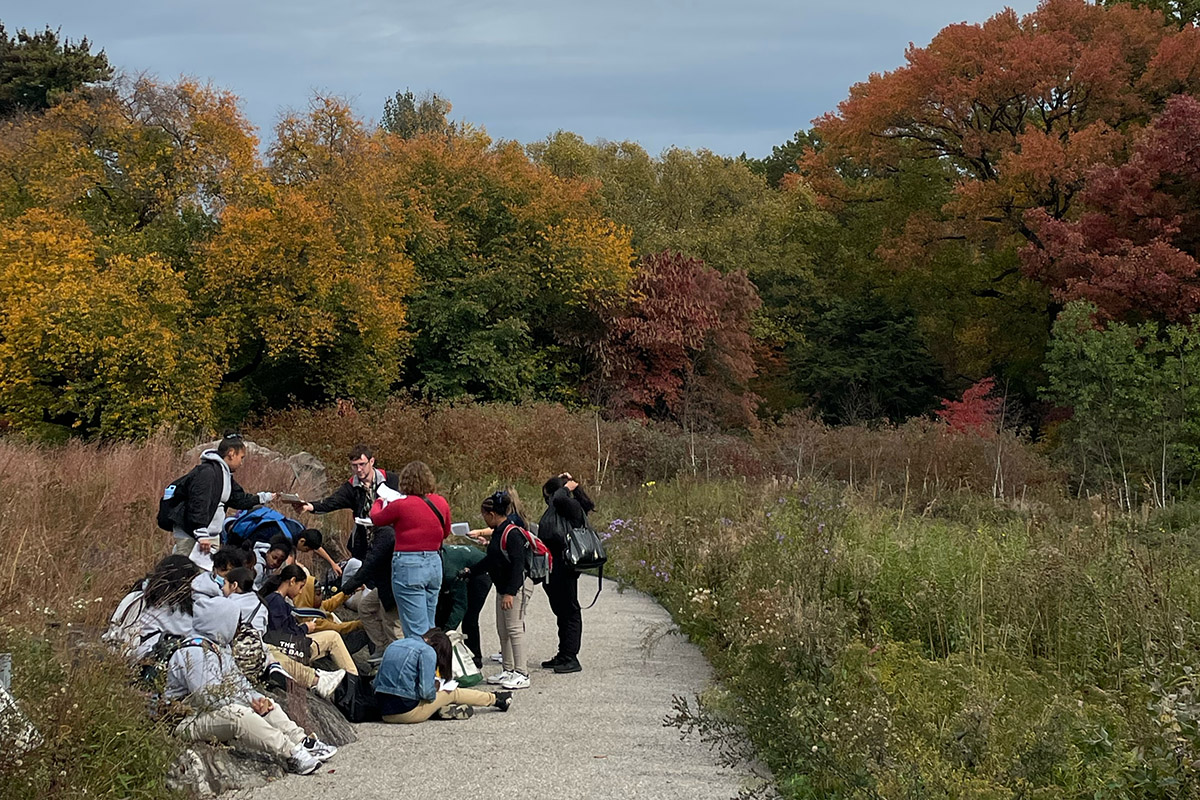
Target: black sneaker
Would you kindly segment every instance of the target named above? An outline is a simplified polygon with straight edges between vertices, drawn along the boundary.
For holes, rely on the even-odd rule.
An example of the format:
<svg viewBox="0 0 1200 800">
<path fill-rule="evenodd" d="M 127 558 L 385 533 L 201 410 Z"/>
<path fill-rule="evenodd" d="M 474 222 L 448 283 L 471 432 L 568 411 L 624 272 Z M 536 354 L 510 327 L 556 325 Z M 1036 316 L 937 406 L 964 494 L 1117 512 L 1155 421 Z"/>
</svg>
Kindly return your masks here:
<svg viewBox="0 0 1200 800">
<path fill-rule="evenodd" d="M 512 706 L 512 692 L 499 692 L 495 694 L 496 699 L 494 705 L 502 712 L 506 712 Z"/>
<path fill-rule="evenodd" d="M 541 663 L 542 668 L 549 669 L 553 669 L 563 662 L 565 657 L 559 654 L 550 659 L 542 662 Z"/>
<path fill-rule="evenodd" d="M 576 673 L 582 671 L 582 667 L 576 657 L 567 657 L 553 667 L 553 671 L 558 674 Z"/>
</svg>

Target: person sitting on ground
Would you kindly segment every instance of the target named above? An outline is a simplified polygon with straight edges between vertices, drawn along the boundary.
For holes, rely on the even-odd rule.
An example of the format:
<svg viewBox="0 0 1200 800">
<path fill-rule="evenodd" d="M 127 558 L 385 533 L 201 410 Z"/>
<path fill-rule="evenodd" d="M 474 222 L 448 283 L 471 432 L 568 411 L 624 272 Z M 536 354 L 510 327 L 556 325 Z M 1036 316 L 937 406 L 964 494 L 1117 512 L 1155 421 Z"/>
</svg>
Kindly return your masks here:
<svg viewBox="0 0 1200 800">
<path fill-rule="evenodd" d="M 516 513 L 509 493 L 501 489 L 483 500 L 481 510 L 485 523 L 492 527 L 492 532 L 484 559 L 475 566 L 464 568 L 458 575 L 468 579 L 477 572 L 487 572 L 496 588 L 496 625 L 501 644 L 503 671 L 497 675 L 487 678 L 487 683 L 500 685 L 509 690 L 528 688 L 530 684 L 525 647 L 525 610 L 534 588 L 525 571 L 526 549 L 530 546 L 524 531 L 524 520 Z"/>
<path fill-rule="evenodd" d="M 436 627 L 444 631 L 453 631 L 461 625 L 465 643 L 472 653 L 476 667 L 482 667 L 482 655 L 479 616 L 492 586 L 491 576 L 484 570 L 475 570 L 464 580 L 457 576 L 463 569 L 476 566 L 485 556 L 485 552 L 477 547 L 468 545 L 445 544 L 441 552 L 443 571 L 443 582 L 435 619 Z"/>
<path fill-rule="evenodd" d="M 230 590 L 229 598 L 238 607 L 240 620 L 257 633 L 258 639 L 265 651 L 268 661 L 264 669 L 269 671 L 272 664 L 278 664 L 281 669 L 300 686 L 314 691 L 323 698 L 330 698 L 346 674 L 342 669 L 328 671 L 315 669 L 290 658 L 276 648 L 262 642 L 262 636 L 267 633 L 269 614 L 265 604 L 253 589 L 255 574 L 252 570 L 240 568 L 232 571 L 226 576 L 226 588 Z M 248 675 L 252 682 L 254 678 Z"/>
<path fill-rule="evenodd" d="M 353 558 L 363 559 L 370 548 L 370 511 L 378 496 L 379 488 L 385 485 L 398 492 L 398 477 L 376 467 L 372 449 L 363 443 L 352 448 L 349 454 L 350 480 L 331 495 L 319 501 L 293 503 L 298 509 L 310 513 L 322 514 L 347 508 L 353 512 L 355 526 L 348 543 L 348 550 Z M 333 566 L 334 571 L 340 575 L 341 567 Z"/>
<path fill-rule="evenodd" d="M 278 574 L 270 577 L 259 592 L 268 612 L 268 632 L 266 639 L 270 644 L 271 632 L 278 631 L 303 643 L 311 659 L 329 656 L 337 667 L 353 675 L 358 675 L 358 670 L 340 634 L 333 630 L 316 631 L 314 622 L 299 623 L 292 614 L 292 605 L 288 602 L 303 590 L 307 576 L 302 569 L 294 564 L 282 568 Z"/>
<path fill-rule="evenodd" d="M 175 554 L 189 555 L 197 543 L 201 553 L 208 553 L 214 544 L 218 542 L 224 525 L 226 508 L 249 509 L 274 499 L 275 494 L 270 492 L 247 494 L 231 475 L 243 465 L 247 451 L 246 446 L 240 434 L 231 433 L 222 438 L 216 449 L 206 451 L 201 455 L 200 464 L 189 473 L 186 499 L 182 504 L 179 521 L 173 530 Z"/>
<path fill-rule="evenodd" d="M 256 558 L 256 589 L 260 590 L 269 577 L 283 567 L 294 551 L 291 541 L 284 534 L 276 534 L 267 544 L 256 547 L 254 551 Z"/>
<path fill-rule="evenodd" d="M 137 617 L 135 640 L 129 652 L 130 658 L 135 661 L 142 659 L 149 655 L 162 635 L 187 636 L 191 631 L 194 604 L 192 582 L 200 574 L 200 570 L 186 555 L 172 554 L 162 559 L 155 567 L 145 581 L 142 601 L 143 607 Z"/>
<path fill-rule="evenodd" d="M 421 637 L 400 639 L 387 646 L 374 683 L 375 696 L 383 722 L 407 724 L 423 722 L 436 714 L 442 719 L 464 719 L 473 715 L 473 707 L 494 707 L 506 712 L 511 706 L 511 692 L 493 693 L 459 687 L 447 677 L 441 677 L 442 685 L 438 685 L 438 676 L 452 675 L 452 646 L 444 631 L 432 629 Z"/>
<path fill-rule="evenodd" d="M 239 617 L 238 610 L 228 598 L 210 598 L 194 616 L 191 637 L 171 657 L 168 663 L 165 699 L 185 701 L 192 711 L 175 729 L 174 733 L 184 740 L 225 742 L 285 759 L 291 770 L 299 774 L 310 774 L 337 752 L 335 748 L 309 736 L 269 699 L 250 686 L 227 651 L 233 639 Z"/>
</svg>

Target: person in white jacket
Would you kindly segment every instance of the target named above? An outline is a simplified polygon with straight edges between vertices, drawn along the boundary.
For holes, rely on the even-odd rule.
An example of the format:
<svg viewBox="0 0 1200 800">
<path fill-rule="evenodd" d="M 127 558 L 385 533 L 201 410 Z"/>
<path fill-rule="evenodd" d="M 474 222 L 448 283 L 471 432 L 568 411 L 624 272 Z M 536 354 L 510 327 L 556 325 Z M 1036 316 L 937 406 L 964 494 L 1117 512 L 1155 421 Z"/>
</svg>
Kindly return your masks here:
<svg viewBox="0 0 1200 800">
<path fill-rule="evenodd" d="M 268 698 L 255 690 L 240 672 L 228 651 L 240 617 L 239 610 L 229 598 L 205 596 L 194 604 L 192 636 L 170 657 L 164 699 L 184 701 L 192 711 L 174 730 L 183 739 L 225 742 L 285 759 L 290 769 L 297 774 L 310 774 L 335 753 L 336 749 L 307 734 Z"/>
</svg>

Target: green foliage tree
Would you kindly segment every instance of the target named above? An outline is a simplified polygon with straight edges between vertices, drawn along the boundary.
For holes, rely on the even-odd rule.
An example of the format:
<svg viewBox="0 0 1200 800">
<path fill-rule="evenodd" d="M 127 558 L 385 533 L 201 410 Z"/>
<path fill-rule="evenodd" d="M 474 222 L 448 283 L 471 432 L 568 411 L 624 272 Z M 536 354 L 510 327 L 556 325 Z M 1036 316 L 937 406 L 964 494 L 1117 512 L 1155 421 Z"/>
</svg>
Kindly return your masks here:
<svg viewBox="0 0 1200 800">
<path fill-rule="evenodd" d="M 855 424 L 884 420 L 898 421 L 929 411 L 939 398 L 940 370 L 928 350 L 912 313 L 889 306 L 885 299 L 875 296 L 862 295 L 833 299 L 824 306 L 806 331 L 806 341 L 798 349 L 791 375 L 794 390 L 806 396 L 828 422 Z"/>
<path fill-rule="evenodd" d="M 1130 5 L 1136 8 L 1148 8 L 1159 12 L 1169 21 L 1182 28 L 1190 24 L 1194 25 L 1200 22 L 1200 0 L 1102 0 L 1102 4 L 1108 6 L 1120 4 Z"/>
<path fill-rule="evenodd" d="M 751 170 L 758 174 L 764 175 L 771 187 L 779 187 L 787 175 L 798 174 L 800 161 L 806 153 L 817 148 L 818 140 L 813 132 L 797 131 L 792 138 L 780 145 L 773 146 L 771 155 L 761 159 L 748 159 L 747 162 Z"/>
<path fill-rule="evenodd" d="M 391 97 L 386 99 L 380 125 L 383 130 L 406 139 L 428 134 L 443 135 L 452 134 L 457 126 L 447 119 L 452 107 L 449 101 L 432 92 L 427 92 L 418 97 L 410 89 L 403 92 L 398 91 Z"/>
<path fill-rule="evenodd" d="M 1114 323 L 1102 328 L 1096 324 L 1097 307 L 1081 302 L 1069 303 L 1055 323 L 1047 357 L 1045 399 L 1071 411 L 1056 433 L 1061 457 L 1071 466 L 1078 491 L 1102 491 L 1130 510 L 1146 500 L 1164 505 L 1180 479 L 1191 482 L 1200 466 L 1200 337 L 1195 326 L 1200 320 L 1171 325 Z"/>
<path fill-rule="evenodd" d="M 112 78 L 113 71 L 103 50 L 93 54 L 87 37 L 75 42 L 60 37 L 60 30 L 28 31 L 22 28 L 12 37 L 0 23 L 0 118 L 22 111 L 43 111 L 57 99 L 86 85 L 106 82 Z"/>
</svg>

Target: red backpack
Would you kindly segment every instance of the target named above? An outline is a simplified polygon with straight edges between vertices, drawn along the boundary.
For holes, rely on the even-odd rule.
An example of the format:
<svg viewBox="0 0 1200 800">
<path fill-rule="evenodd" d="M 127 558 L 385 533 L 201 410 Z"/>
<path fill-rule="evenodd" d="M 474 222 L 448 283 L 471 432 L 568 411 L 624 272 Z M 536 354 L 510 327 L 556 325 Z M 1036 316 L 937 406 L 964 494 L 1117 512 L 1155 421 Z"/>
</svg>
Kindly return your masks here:
<svg viewBox="0 0 1200 800">
<path fill-rule="evenodd" d="M 508 533 L 512 530 L 517 530 L 526 538 L 527 544 L 525 554 L 524 573 L 535 583 L 543 583 L 548 579 L 552 566 L 552 557 L 548 548 L 542 540 L 527 530 L 510 523 L 502 532 L 500 545 L 505 557 L 509 558 L 506 546 Z"/>
</svg>

